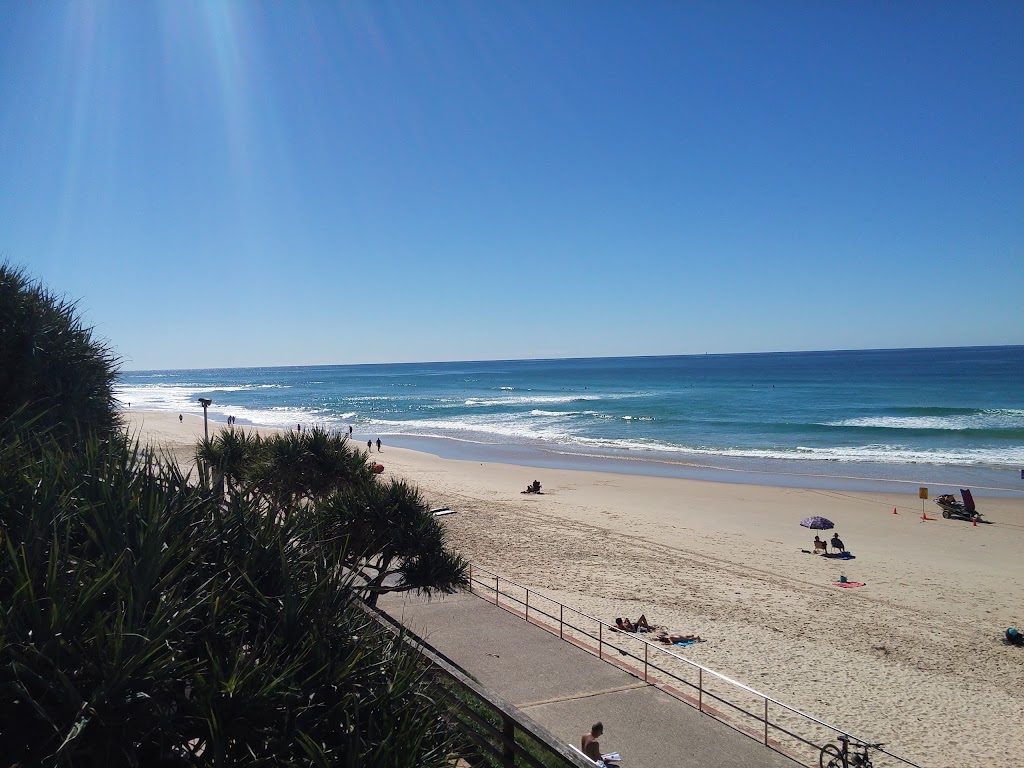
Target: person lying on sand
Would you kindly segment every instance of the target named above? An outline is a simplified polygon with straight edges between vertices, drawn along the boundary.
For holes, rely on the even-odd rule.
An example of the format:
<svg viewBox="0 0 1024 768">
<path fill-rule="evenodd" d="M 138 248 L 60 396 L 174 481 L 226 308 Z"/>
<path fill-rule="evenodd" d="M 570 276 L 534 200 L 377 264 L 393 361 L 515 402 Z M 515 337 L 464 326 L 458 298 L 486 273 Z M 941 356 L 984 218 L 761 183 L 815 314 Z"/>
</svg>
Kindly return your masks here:
<svg viewBox="0 0 1024 768">
<path fill-rule="evenodd" d="M 681 642 L 705 642 L 700 636 L 692 634 L 683 635 L 681 634 L 672 634 L 662 631 L 657 635 L 655 639 L 665 644 L 675 644 Z"/>
</svg>

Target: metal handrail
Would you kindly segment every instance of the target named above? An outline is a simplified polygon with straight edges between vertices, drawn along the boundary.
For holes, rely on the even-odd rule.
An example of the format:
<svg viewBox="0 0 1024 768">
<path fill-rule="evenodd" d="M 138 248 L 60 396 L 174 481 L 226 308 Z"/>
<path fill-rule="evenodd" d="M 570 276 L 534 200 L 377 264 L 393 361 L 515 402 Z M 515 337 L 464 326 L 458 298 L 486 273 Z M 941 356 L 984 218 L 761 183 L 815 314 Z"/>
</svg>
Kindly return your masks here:
<svg viewBox="0 0 1024 768">
<path fill-rule="evenodd" d="M 756 720 L 764 726 L 763 743 L 770 748 L 769 727 L 816 749 L 822 749 L 821 745 L 770 721 L 768 715 L 769 703 L 805 720 L 818 725 L 836 734 L 847 736 L 859 744 L 868 746 L 907 766 L 923 768 L 917 764 L 852 733 L 804 712 L 714 670 L 679 655 L 636 634 L 627 634 L 629 638 L 644 644 L 644 654 L 642 658 L 613 645 L 618 652 L 644 663 L 644 681 L 649 682 L 648 668 L 652 668 L 678 682 L 698 690 L 698 710 L 744 733 L 750 733 L 705 708 L 703 697 L 707 696 Z M 507 606 L 502 606 L 498 596 L 503 597 L 525 607 L 523 618 L 530 623 L 530 611 L 558 622 L 558 636 L 563 640 L 566 627 L 598 642 L 597 655 L 604 660 L 603 646 L 608 643 L 602 634 L 605 627 L 621 635 L 618 628 L 598 618 L 560 602 L 522 584 L 475 564 L 470 564 L 469 571 L 470 592 L 476 583 L 494 591 L 496 606 L 509 610 Z M 705 689 L 704 680 L 705 673 L 717 679 L 764 701 L 764 715 L 758 715 Z M 651 648 L 698 671 L 698 681 L 696 685 L 672 672 L 648 661 L 648 653 Z M 596 636 L 564 619 L 565 609 L 597 624 L 598 632 Z M 528 602 L 531 592 L 535 595 L 560 607 L 557 617 Z M 525 591 L 525 601 L 500 589 L 501 581 Z M 473 576 L 476 570 L 493 577 L 494 587 Z M 555 633 L 541 621 L 534 619 L 533 623 Z"/>
</svg>

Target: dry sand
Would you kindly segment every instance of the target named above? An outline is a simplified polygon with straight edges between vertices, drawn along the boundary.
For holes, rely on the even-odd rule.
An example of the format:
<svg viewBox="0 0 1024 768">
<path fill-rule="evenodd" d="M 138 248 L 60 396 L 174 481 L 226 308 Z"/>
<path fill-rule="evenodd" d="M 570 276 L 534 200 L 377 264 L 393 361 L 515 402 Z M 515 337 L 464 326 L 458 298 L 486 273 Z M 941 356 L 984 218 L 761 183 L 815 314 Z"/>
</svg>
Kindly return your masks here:
<svg viewBox="0 0 1024 768">
<path fill-rule="evenodd" d="M 923 766 L 1012 766 L 1024 752 L 1024 651 L 1002 643 L 1005 627 L 1024 625 L 1024 498 L 990 499 L 976 493 L 978 505 L 992 526 L 943 519 L 931 500 L 923 505 L 934 521 L 921 521 L 922 501 L 907 492 L 879 493 L 796 489 L 449 460 L 387 446 L 372 455 L 387 471 L 418 484 L 432 504 L 457 510 L 444 519 L 452 543 L 468 560 L 605 620 L 644 613 L 652 622 L 708 639 L 679 653 L 812 715 L 878 742 Z M 202 417 L 132 412 L 131 429 L 188 461 L 202 428 Z M 839 561 L 808 554 L 814 534 L 797 523 L 813 513 L 832 519 L 855 560 Z M 867 586 L 844 590 L 832 585 L 841 574 Z M 534 478 L 544 484 L 542 496 L 519 493 Z M 931 495 L 956 489 L 932 488 Z"/>
</svg>

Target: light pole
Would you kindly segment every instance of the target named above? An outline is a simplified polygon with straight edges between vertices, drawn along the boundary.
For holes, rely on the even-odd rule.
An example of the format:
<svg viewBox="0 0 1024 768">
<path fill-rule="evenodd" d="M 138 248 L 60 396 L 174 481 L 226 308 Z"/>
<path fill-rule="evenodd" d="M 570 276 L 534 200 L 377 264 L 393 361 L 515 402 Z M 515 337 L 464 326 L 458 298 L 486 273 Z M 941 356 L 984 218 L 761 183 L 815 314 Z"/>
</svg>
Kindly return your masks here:
<svg viewBox="0 0 1024 768">
<path fill-rule="evenodd" d="M 206 398 L 198 398 L 198 402 L 202 405 L 204 412 L 204 436 L 208 441 L 207 411 L 207 409 L 212 403 L 212 399 Z"/>
</svg>

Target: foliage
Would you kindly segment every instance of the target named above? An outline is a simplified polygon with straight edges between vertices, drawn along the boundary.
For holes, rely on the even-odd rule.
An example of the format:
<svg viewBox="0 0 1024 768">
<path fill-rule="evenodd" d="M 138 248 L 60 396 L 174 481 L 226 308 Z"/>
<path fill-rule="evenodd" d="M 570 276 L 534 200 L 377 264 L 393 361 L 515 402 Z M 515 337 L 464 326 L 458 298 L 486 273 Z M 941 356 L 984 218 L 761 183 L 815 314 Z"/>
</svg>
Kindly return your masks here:
<svg viewBox="0 0 1024 768">
<path fill-rule="evenodd" d="M 457 589 L 467 584 L 467 564 L 461 557 L 446 547 L 444 528 L 430 511 L 418 489 L 401 480 L 392 479 L 384 483 L 374 482 L 351 487 L 328 498 L 318 509 L 325 534 L 346 542 L 343 558 L 347 567 L 360 577 L 352 586 L 364 594 L 370 605 L 375 605 L 379 595 L 389 592 L 419 589 L 429 594 Z"/>
<path fill-rule="evenodd" d="M 334 492 L 355 485 L 360 486 L 370 482 L 374 476 L 365 454 L 353 448 L 347 437 L 316 427 L 301 433 L 294 432 L 274 433 L 266 437 L 239 429 L 222 430 L 210 438 L 200 441 L 196 450 L 197 463 L 212 470 L 214 485 L 223 476 L 229 494 L 238 491 L 261 494 L 280 511 L 288 513 L 296 502 L 319 502 Z"/>
<path fill-rule="evenodd" d="M 428 692 L 419 659 L 372 621 L 357 599 L 366 590 L 350 567 L 348 543 L 379 540 L 342 532 L 339 519 L 326 526 L 319 505 L 342 492 L 378 503 L 367 457 L 338 436 L 318 431 L 263 440 L 232 430 L 199 444 L 196 457 L 215 473 L 216 494 L 205 481 L 192 486 L 175 465 L 155 462 L 152 453 L 122 439 L 113 397 L 117 361 L 77 319 L 74 306 L 31 283 L 21 272 L 0 264 L 0 764 L 19 766 L 100 766 L 349 765 L 394 767 L 447 765 L 453 738 L 444 706 Z M 397 550 L 414 585 L 428 569 L 405 545 Z M 459 579 L 434 567 L 445 585 Z"/>
<path fill-rule="evenodd" d="M 457 589 L 468 584 L 466 562 L 446 546 L 444 527 L 432 515 L 419 490 L 400 480 L 377 481 L 367 454 L 352 447 L 348 438 L 316 428 L 303 433 L 288 432 L 264 438 L 247 436 L 242 430 L 225 430 L 197 445 L 197 460 L 212 470 L 214 488 L 224 479 L 229 491 L 264 498 L 269 508 L 286 517 L 304 504 L 314 509 L 322 542 L 332 542 L 330 556 L 340 558 L 346 568 L 357 576 L 351 586 L 373 606 L 381 593 L 419 589 L 429 594 Z"/>
<path fill-rule="evenodd" d="M 46 431 L 66 445 L 76 444 L 88 432 L 107 438 L 118 435 L 120 425 L 113 394 L 118 362 L 110 349 L 94 338 L 92 330 L 83 325 L 74 303 L 55 295 L 39 284 L 31 281 L 24 272 L 5 263 L 0 265 L 0 418 L 16 418 L 20 424 L 31 423 L 36 430 Z"/>
<path fill-rule="evenodd" d="M 247 434 L 244 430 L 227 429 L 219 432 L 212 438 L 203 438 L 196 447 L 196 459 L 199 464 L 209 468 L 214 474 L 213 483 L 216 488 L 226 484 L 225 492 L 233 495 L 235 489 L 248 480 L 254 463 L 262 451 L 258 435 Z"/>
<path fill-rule="evenodd" d="M 442 711 L 426 692 L 417 662 L 355 607 L 339 549 L 316 538 L 317 516 L 301 506 L 285 517 L 275 515 L 261 496 L 236 494 L 227 502 L 188 484 L 175 467 L 152 463 L 139 448 L 90 440 L 80 452 L 61 451 L 35 434 L 16 429 L 8 419 L 0 428 L 0 602 L 0 752 L 6 765 L 318 765 L 443 766 L 451 744 Z"/>
</svg>

